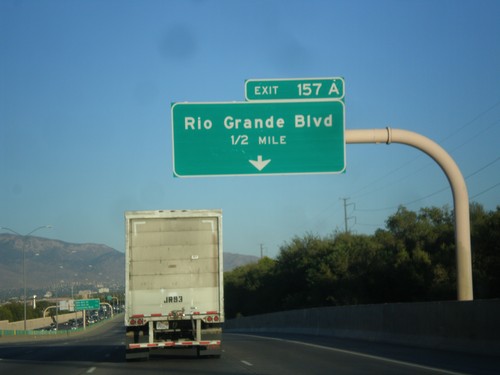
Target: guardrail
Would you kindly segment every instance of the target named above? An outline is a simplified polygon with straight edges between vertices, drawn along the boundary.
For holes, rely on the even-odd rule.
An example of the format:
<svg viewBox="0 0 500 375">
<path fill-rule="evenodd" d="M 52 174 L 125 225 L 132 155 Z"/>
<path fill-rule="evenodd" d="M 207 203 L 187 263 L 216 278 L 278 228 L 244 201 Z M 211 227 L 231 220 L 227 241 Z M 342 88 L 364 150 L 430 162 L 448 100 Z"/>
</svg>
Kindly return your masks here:
<svg viewBox="0 0 500 375">
<path fill-rule="evenodd" d="M 60 330 L 32 329 L 34 330 L 4 329 L 0 329 L 0 343 L 3 337 L 16 337 L 14 336 L 22 337 L 54 336 L 69 336 L 75 334 L 80 333 L 98 326 L 105 323 L 112 318 L 106 318 L 102 320 L 92 324 L 85 327 L 87 328 L 82 327 Z"/>
<path fill-rule="evenodd" d="M 225 332 L 263 332 L 298 333 L 392 343 L 415 346 L 500 355 L 500 298 L 490 300 L 452 301 L 343 306 L 295 310 L 237 318 L 226 321 L 224 327 Z"/>
<path fill-rule="evenodd" d="M 5 337 L 14 336 L 46 336 L 63 335 L 61 334 L 69 335 L 70 332 L 74 332 L 79 330 L 83 330 L 83 328 L 79 328 L 76 330 L 63 330 L 59 331 L 53 330 L 54 331 L 45 330 L 39 329 L 41 330 L 0 330 L 0 339 L 5 336 Z"/>
</svg>

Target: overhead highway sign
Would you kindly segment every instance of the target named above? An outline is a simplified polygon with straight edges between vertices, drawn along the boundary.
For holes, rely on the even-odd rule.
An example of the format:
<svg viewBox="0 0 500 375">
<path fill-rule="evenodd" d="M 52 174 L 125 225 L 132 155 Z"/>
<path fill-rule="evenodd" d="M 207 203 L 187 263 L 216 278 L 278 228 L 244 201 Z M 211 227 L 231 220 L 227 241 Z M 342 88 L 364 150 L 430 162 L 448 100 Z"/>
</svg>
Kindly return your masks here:
<svg viewBox="0 0 500 375">
<path fill-rule="evenodd" d="M 345 93 L 345 88 L 344 79 L 340 77 L 331 77 L 329 78 L 277 79 L 250 79 L 245 81 L 245 97 L 247 101 L 278 100 L 290 101 L 291 100 L 307 100 L 311 101 L 326 100 L 343 100 Z"/>
<path fill-rule="evenodd" d="M 339 100 L 326 101 L 286 102 L 238 102 L 216 103 L 175 103 L 171 106 L 173 149 L 173 171 L 175 176 L 180 177 L 228 175 L 297 174 L 322 173 L 339 173 L 345 170 L 345 116 L 344 103 Z"/>
</svg>

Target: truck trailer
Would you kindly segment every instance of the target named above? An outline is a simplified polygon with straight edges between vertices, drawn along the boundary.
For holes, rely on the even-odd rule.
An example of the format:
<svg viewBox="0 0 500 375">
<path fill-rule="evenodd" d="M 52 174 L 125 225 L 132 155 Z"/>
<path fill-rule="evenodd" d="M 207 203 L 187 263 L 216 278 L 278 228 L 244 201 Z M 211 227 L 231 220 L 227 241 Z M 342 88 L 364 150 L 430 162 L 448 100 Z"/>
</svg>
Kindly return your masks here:
<svg viewBox="0 0 500 375">
<path fill-rule="evenodd" d="M 151 350 L 162 351 L 191 348 L 198 356 L 209 355 L 220 357 L 222 328 L 224 320 L 223 273 L 222 210 L 153 210 L 149 211 L 125 211 L 126 233 L 126 286 L 125 293 L 126 359 L 148 359 Z"/>
</svg>

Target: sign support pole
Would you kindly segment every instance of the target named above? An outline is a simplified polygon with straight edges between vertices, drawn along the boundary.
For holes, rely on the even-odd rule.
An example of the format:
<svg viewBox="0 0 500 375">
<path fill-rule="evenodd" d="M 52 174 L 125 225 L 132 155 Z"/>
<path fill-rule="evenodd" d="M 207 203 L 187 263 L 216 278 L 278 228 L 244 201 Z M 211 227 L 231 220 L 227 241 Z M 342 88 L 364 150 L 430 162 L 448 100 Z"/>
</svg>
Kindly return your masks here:
<svg viewBox="0 0 500 375">
<path fill-rule="evenodd" d="M 460 301 L 466 301 L 473 300 L 472 265 L 471 251 L 470 230 L 469 202 L 468 193 L 464 178 L 457 165 L 447 152 L 443 148 L 433 141 L 426 137 L 414 132 L 398 129 L 385 128 L 387 129 L 370 129 L 346 130 L 345 133 L 346 144 L 373 143 L 397 143 L 409 145 L 422 151 L 431 157 L 441 168 L 445 174 L 450 184 L 452 190 L 454 206 L 457 279 L 457 299 Z"/>
</svg>

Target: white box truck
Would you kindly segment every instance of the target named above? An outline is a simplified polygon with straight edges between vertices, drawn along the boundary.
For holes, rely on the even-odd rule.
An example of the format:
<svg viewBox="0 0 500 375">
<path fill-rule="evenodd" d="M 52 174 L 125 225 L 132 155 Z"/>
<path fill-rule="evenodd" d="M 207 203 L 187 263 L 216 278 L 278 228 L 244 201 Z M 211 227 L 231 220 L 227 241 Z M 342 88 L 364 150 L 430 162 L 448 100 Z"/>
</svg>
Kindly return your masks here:
<svg viewBox="0 0 500 375">
<path fill-rule="evenodd" d="M 224 319 L 223 272 L 222 220 L 222 210 L 156 210 L 152 211 L 125 211 L 126 231 L 126 286 L 125 293 L 126 359 L 148 358 L 151 350 L 183 349 L 190 348 L 199 355 L 211 355 L 219 357 L 221 353 L 222 324 Z"/>
</svg>

